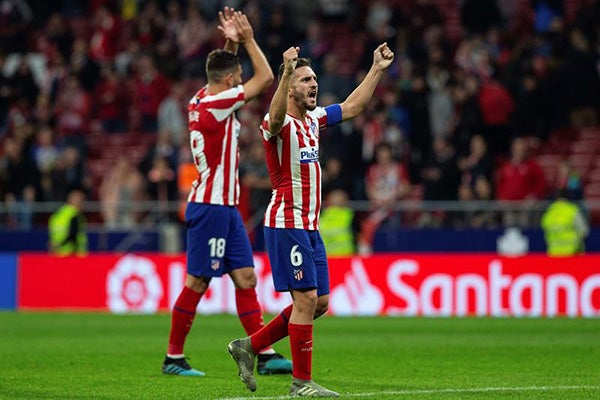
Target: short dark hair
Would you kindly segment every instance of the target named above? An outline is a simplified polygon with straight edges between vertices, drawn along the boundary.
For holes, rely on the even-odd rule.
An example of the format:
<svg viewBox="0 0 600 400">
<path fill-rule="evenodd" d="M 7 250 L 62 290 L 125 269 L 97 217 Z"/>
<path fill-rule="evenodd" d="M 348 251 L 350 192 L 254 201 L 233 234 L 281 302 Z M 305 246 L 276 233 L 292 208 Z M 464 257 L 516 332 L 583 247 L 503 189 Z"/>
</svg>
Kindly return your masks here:
<svg viewBox="0 0 600 400">
<path fill-rule="evenodd" d="M 308 67 L 312 67 L 311 60 L 307 58 L 298 58 L 297 63 L 295 69 L 299 69 L 298 68 L 307 66 Z M 278 74 L 278 81 L 280 80 L 283 74 L 284 70 L 284 63 L 283 63 L 279 65 Z"/>
<path fill-rule="evenodd" d="M 231 52 L 221 49 L 217 49 L 210 52 L 207 58 L 206 65 L 206 74 L 209 82 L 219 82 L 229 74 L 234 72 L 240 65 L 239 57 Z"/>
</svg>

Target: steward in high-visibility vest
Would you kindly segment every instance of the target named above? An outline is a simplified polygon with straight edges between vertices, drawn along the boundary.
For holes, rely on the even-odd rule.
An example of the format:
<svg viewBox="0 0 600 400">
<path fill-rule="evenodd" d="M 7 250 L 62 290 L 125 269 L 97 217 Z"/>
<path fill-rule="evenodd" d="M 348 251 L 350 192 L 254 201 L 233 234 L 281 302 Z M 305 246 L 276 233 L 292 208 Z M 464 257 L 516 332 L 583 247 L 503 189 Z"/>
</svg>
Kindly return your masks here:
<svg viewBox="0 0 600 400">
<path fill-rule="evenodd" d="M 86 196 L 80 190 L 74 190 L 69 193 L 67 202 L 56 211 L 49 219 L 49 225 L 50 251 L 57 255 L 64 256 L 76 254 L 84 256 L 87 252 L 87 244 L 86 221 L 85 217 L 81 211 Z"/>
<path fill-rule="evenodd" d="M 329 256 L 349 256 L 355 254 L 355 246 L 353 229 L 354 219 L 354 210 L 344 205 L 347 200 L 347 195 L 342 190 L 334 190 L 329 194 L 327 198 L 329 205 L 321 212 L 319 224 L 319 231 L 325 245 L 326 251 Z M 341 194 L 336 193 L 341 191 Z"/>
<path fill-rule="evenodd" d="M 584 240 L 589 232 L 589 227 L 578 205 L 568 200 L 565 193 L 560 193 L 558 198 L 547 208 L 542 217 L 541 224 L 545 237 L 547 248 L 547 254 L 551 256 L 569 256 L 577 254 L 581 254 L 585 252 Z"/>
</svg>

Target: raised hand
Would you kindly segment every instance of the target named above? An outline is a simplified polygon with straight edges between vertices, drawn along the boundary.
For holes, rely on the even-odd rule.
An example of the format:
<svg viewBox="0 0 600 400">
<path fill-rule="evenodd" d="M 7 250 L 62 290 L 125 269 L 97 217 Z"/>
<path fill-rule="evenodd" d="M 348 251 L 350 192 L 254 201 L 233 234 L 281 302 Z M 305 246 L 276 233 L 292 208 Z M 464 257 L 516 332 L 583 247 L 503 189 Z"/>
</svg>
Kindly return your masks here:
<svg viewBox="0 0 600 400">
<path fill-rule="evenodd" d="M 299 47 L 291 47 L 283 53 L 284 71 L 290 75 L 294 72 L 297 62 L 299 55 Z"/>
<path fill-rule="evenodd" d="M 385 42 L 378 47 L 374 52 L 373 65 L 383 70 L 390 66 L 394 58 L 394 54 L 389 48 Z"/>
<path fill-rule="evenodd" d="M 246 15 L 241 12 L 237 11 L 238 12 L 234 12 L 233 17 L 234 24 L 236 28 L 239 40 L 239 43 L 243 43 L 249 41 L 253 39 L 253 30 L 251 25 Z"/>
<path fill-rule="evenodd" d="M 223 11 L 219 11 L 218 15 L 220 23 L 218 29 L 225 38 L 235 42 L 239 42 L 239 36 L 233 19 L 234 9 L 229 7 L 225 7 Z"/>
</svg>

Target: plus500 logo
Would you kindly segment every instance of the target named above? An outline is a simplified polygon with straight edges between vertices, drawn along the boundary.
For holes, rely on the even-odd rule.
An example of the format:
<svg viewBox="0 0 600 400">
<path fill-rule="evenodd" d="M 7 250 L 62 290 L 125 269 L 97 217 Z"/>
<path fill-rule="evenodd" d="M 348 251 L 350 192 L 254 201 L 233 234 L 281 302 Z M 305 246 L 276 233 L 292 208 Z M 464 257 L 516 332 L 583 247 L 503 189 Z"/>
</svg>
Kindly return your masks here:
<svg viewBox="0 0 600 400">
<path fill-rule="evenodd" d="M 319 162 L 319 151 L 318 147 L 314 146 L 316 147 L 309 147 L 301 148 L 300 151 L 300 163 L 303 164 L 315 162 Z"/>
</svg>

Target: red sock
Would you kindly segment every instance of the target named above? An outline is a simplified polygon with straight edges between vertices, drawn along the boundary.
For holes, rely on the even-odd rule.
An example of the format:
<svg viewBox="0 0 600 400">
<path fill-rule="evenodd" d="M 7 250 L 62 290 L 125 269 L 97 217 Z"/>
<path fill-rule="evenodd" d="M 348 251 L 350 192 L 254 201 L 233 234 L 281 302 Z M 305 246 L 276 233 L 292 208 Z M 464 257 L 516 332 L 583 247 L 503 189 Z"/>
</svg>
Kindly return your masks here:
<svg viewBox="0 0 600 400">
<path fill-rule="evenodd" d="M 238 316 L 243 327 L 247 334 L 247 335 L 251 335 L 261 329 L 264 325 L 261 306 L 258 302 L 255 288 L 249 288 L 247 289 L 235 289 L 236 304 Z"/>
<path fill-rule="evenodd" d="M 288 328 L 289 332 L 292 357 L 293 370 L 292 374 L 295 379 L 311 380 L 312 364 L 313 336 L 313 325 L 305 325 L 289 323 Z"/>
<path fill-rule="evenodd" d="M 169 339 L 168 354 L 183 354 L 183 349 L 186 337 L 190 330 L 196 314 L 196 308 L 202 295 L 185 286 L 176 301 L 172 311 L 172 316 L 171 329 Z"/>
<path fill-rule="evenodd" d="M 280 340 L 288 335 L 288 325 L 293 305 L 290 304 L 279 314 L 274 318 L 263 328 L 251 336 L 251 344 L 254 352 L 257 353 L 261 351 Z"/>
</svg>

